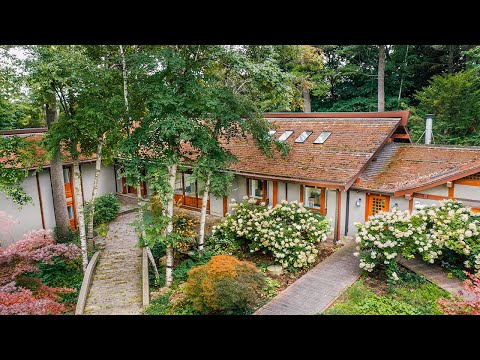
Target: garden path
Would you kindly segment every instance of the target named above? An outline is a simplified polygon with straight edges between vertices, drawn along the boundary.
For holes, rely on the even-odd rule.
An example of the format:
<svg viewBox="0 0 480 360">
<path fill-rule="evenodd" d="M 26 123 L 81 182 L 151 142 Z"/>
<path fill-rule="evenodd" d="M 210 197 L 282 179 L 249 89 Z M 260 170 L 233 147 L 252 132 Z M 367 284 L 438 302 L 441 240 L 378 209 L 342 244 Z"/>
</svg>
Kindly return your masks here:
<svg viewBox="0 0 480 360">
<path fill-rule="evenodd" d="M 356 245 L 353 239 L 343 239 L 344 245 L 308 272 L 279 294 L 272 300 L 253 314 L 256 315 L 312 315 L 321 313 L 331 305 L 346 289 L 358 279 L 361 273 L 359 265 L 359 259 L 353 255 Z"/>
<path fill-rule="evenodd" d="M 428 280 L 451 294 L 457 295 L 459 290 L 463 290 L 462 281 L 455 277 L 449 278 L 447 275 L 448 271 L 443 269 L 439 265 L 433 264 L 429 264 L 425 262 L 418 259 L 410 259 L 408 260 L 402 257 L 400 257 L 398 261 L 401 265 L 418 274 L 424 276 Z M 464 295 L 467 297 L 470 295 L 466 294 Z"/>
<path fill-rule="evenodd" d="M 134 227 L 130 225 L 136 218 L 138 212 L 130 212 L 119 215 L 110 225 L 107 236 L 102 246 L 103 248 L 95 272 L 92 283 L 86 302 L 84 314 L 105 315 L 109 314 L 120 315 L 126 314 L 130 315 L 143 313 L 142 298 L 142 250 L 137 244 L 139 239 Z"/>
</svg>

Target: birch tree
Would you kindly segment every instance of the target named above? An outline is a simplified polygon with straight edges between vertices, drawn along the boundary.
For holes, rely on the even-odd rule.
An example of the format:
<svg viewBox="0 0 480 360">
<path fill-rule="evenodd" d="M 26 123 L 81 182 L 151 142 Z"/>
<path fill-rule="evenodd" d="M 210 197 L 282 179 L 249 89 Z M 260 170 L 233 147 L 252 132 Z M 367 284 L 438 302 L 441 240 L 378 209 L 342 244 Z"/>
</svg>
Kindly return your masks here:
<svg viewBox="0 0 480 360">
<path fill-rule="evenodd" d="M 279 79 L 275 72 L 275 66 L 270 61 L 266 66 L 259 63 L 249 62 L 245 51 L 222 46 L 175 46 L 145 47 L 142 55 L 142 64 L 137 79 L 142 78 L 142 96 L 145 100 L 146 113 L 130 137 L 134 145 L 129 155 L 140 159 L 148 163 L 148 177 L 151 185 L 163 200 L 165 232 L 153 231 L 165 245 L 167 254 L 166 269 L 166 287 L 172 284 L 173 252 L 178 238 L 173 229 L 174 190 L 176 174 L 179 167 L 191 166 L 195 168 L 198 155 L 203 159 L 213 158 L 212 153 L 228 158 L 229 153 L 222 146 L 222 142 L 237 136 L 250 137 L 253 143 L 268 152 L 274 142 L 272 138 L 268 136 L 269 124 L 263 117 L 252 98 L 245 95 L 258 91 L 261 81 L 264 91 L 271 82 Z M 216 157 L 217 163 L 208 163 L 204 160 L 198 162 L 204 165 L 199 173 L 206 178 L 214 168 L 216 172 L 225 170 L 227 162 Z M 203 195 L 207 198 L 210 190 Z"/>
</svg>

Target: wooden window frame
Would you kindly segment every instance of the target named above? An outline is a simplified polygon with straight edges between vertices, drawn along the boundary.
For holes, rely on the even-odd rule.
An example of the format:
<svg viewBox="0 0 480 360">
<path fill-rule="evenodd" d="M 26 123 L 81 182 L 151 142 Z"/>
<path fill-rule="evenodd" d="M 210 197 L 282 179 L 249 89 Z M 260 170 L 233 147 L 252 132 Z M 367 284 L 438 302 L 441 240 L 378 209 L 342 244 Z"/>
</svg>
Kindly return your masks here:
<svg viewBox="0 0 480 360">
<path fill-rule="evenodd" d="M 326 205 L 326 188 L 320 187 L 316 187 L 304 185 L 300 185 L 300 202 L 304 203 L 304 206 L 311 210 L 311 211 L 315 211 L 320 212 L 324 217 L 326 214 L 326 210 L 327 212 Z M 305 205 L 305 200 L 304 202 L 306 189 L 307 187 L 311 188 L 315 188 L 320 190 L 320 206 L 319 208 L 313 207 L 309 207 Z"/>
</svg>

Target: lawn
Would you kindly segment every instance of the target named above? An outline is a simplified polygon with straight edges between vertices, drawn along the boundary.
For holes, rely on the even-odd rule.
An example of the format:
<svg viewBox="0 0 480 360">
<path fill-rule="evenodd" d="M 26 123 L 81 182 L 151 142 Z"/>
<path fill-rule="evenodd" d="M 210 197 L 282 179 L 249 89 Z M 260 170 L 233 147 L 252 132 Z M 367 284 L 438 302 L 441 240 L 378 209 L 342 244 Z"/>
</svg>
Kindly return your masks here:
<svg viewBox="0 0 480 360">
<path fill-rule="evenodd" d="M 368 275 L 362 275 L 360 279 L 356 282 L 330 307 L 322 314 L 329 315 L 442 315 L 437 306 L 437 299 L 444 297 L 448 297 L 448 293 L 437 286 L 431 283 L 423 277 L 409 271 L 402 267 L 399 272 L 399 279 L 398 284 L 391 289 L 388 287 L 385 274 L 380 272 L 374 272 Z"/>
</svg>

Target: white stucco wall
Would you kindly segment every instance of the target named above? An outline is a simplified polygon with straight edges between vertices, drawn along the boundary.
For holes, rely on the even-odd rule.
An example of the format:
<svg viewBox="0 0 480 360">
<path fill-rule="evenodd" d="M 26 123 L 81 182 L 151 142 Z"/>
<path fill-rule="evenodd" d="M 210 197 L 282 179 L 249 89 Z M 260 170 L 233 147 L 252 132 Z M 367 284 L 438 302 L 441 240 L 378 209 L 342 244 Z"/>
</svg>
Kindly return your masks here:
<svg viewBox="0 0 480 360">
<path fill-rule="evenodd" d="M 100 172 L 98 192 L 96 196 L 100 196 L 106 193 L 115 193 L 115 177 L 114 173 L 113 164 L 108 166 L 103 166 Z M 84 198 L 85 202 L 90 201 L 91 199 L 92 192 L 95 173 L 95 163 L 81 163 L 82 178 Z"/>
<path fill-rule="evenodd" d="M 288 200 L 289 202 L 297 200 L 298 201 L 300 201 L 300 185 L 298 184 L 288 183 Z"/>
<path fill-rule="evenodd" d="M 348 221 L 348 236 L 352 236 L 356 234 L 357 230 L 354 224 L 356 222 L 364 222 L 365 215 L 366 197 L 366 193 L 360 191 L 350 190 L 349 212 Z M 345 236 L 346 203 L 346 192 L 342 192 L 342 211 L 341 234 Z M 360 206 L 357 206 L 356 203 L 360 198 Z"/>
<path fill-rule="evenodd" d="M 46 229 L 53 229 L 56 224 L 55 218 L 53 198 L 51 184 L 49 168 L 48 170 L 39 172 L 39 177 L 40 189 L 42 200 L 43 210 Z"/>
<path fill-rule="evenodd" d="M 418 191 L 418 193 L 443 196 L 448 196 L 448 189 L 445 183 L 441 185 L 420 191 Z"/>
<path fill-rule="evenodd" d="M 0 233 L 0 246 L 5 247 L 22 238 L 24 233 L 28 231 L 42 229 L 42 224 L 40 208 L 38 198 L 37 186 L 35 174 L 32 174 L 23 181 L 22 186 L 27 194 L 32 197 L 33 202 L 23 206 L 21 208 L 14 204 L 11 200 L 6 198 L 4 194 L 0 192 L 0 210 L 4 211 L 8 214 L 19 220 L 19 224 L 13 225 L 9 233 Z"/>
<path fill-rule="evenodd" d="M 223 216 L 223 197 L 217 198 L 215 198 L 211 193 L 210 196 L 210 214 L 213 215 L 219 216 Z"/>
<path fill-rule="evenodd" d="M 285 194 L 286 196 L 285 189 L 285 183 L 283 182 L 278 182 L 277 189 L 277 201 L 279 204 L 282 200 L 286 200 Z"/>
<path fill-rule="evenodd" d="M 463 198 L 463 199 L 480 200 L 480 186 L 472 186 L 460 184 L 455 184 L 454 187 L 454 197 Z"/>
<path fill-rule="evenodd" d="M 398 209 L 402 211 L 409 210 L 409 200 L 406 200 L 404 196 L 400 196 L 402 197 L 393 198 L 395 197 L 390 197 L 390 210 L 392 210 L 395 206 L 395 204 L 398 204 Z"/>
</svg>

